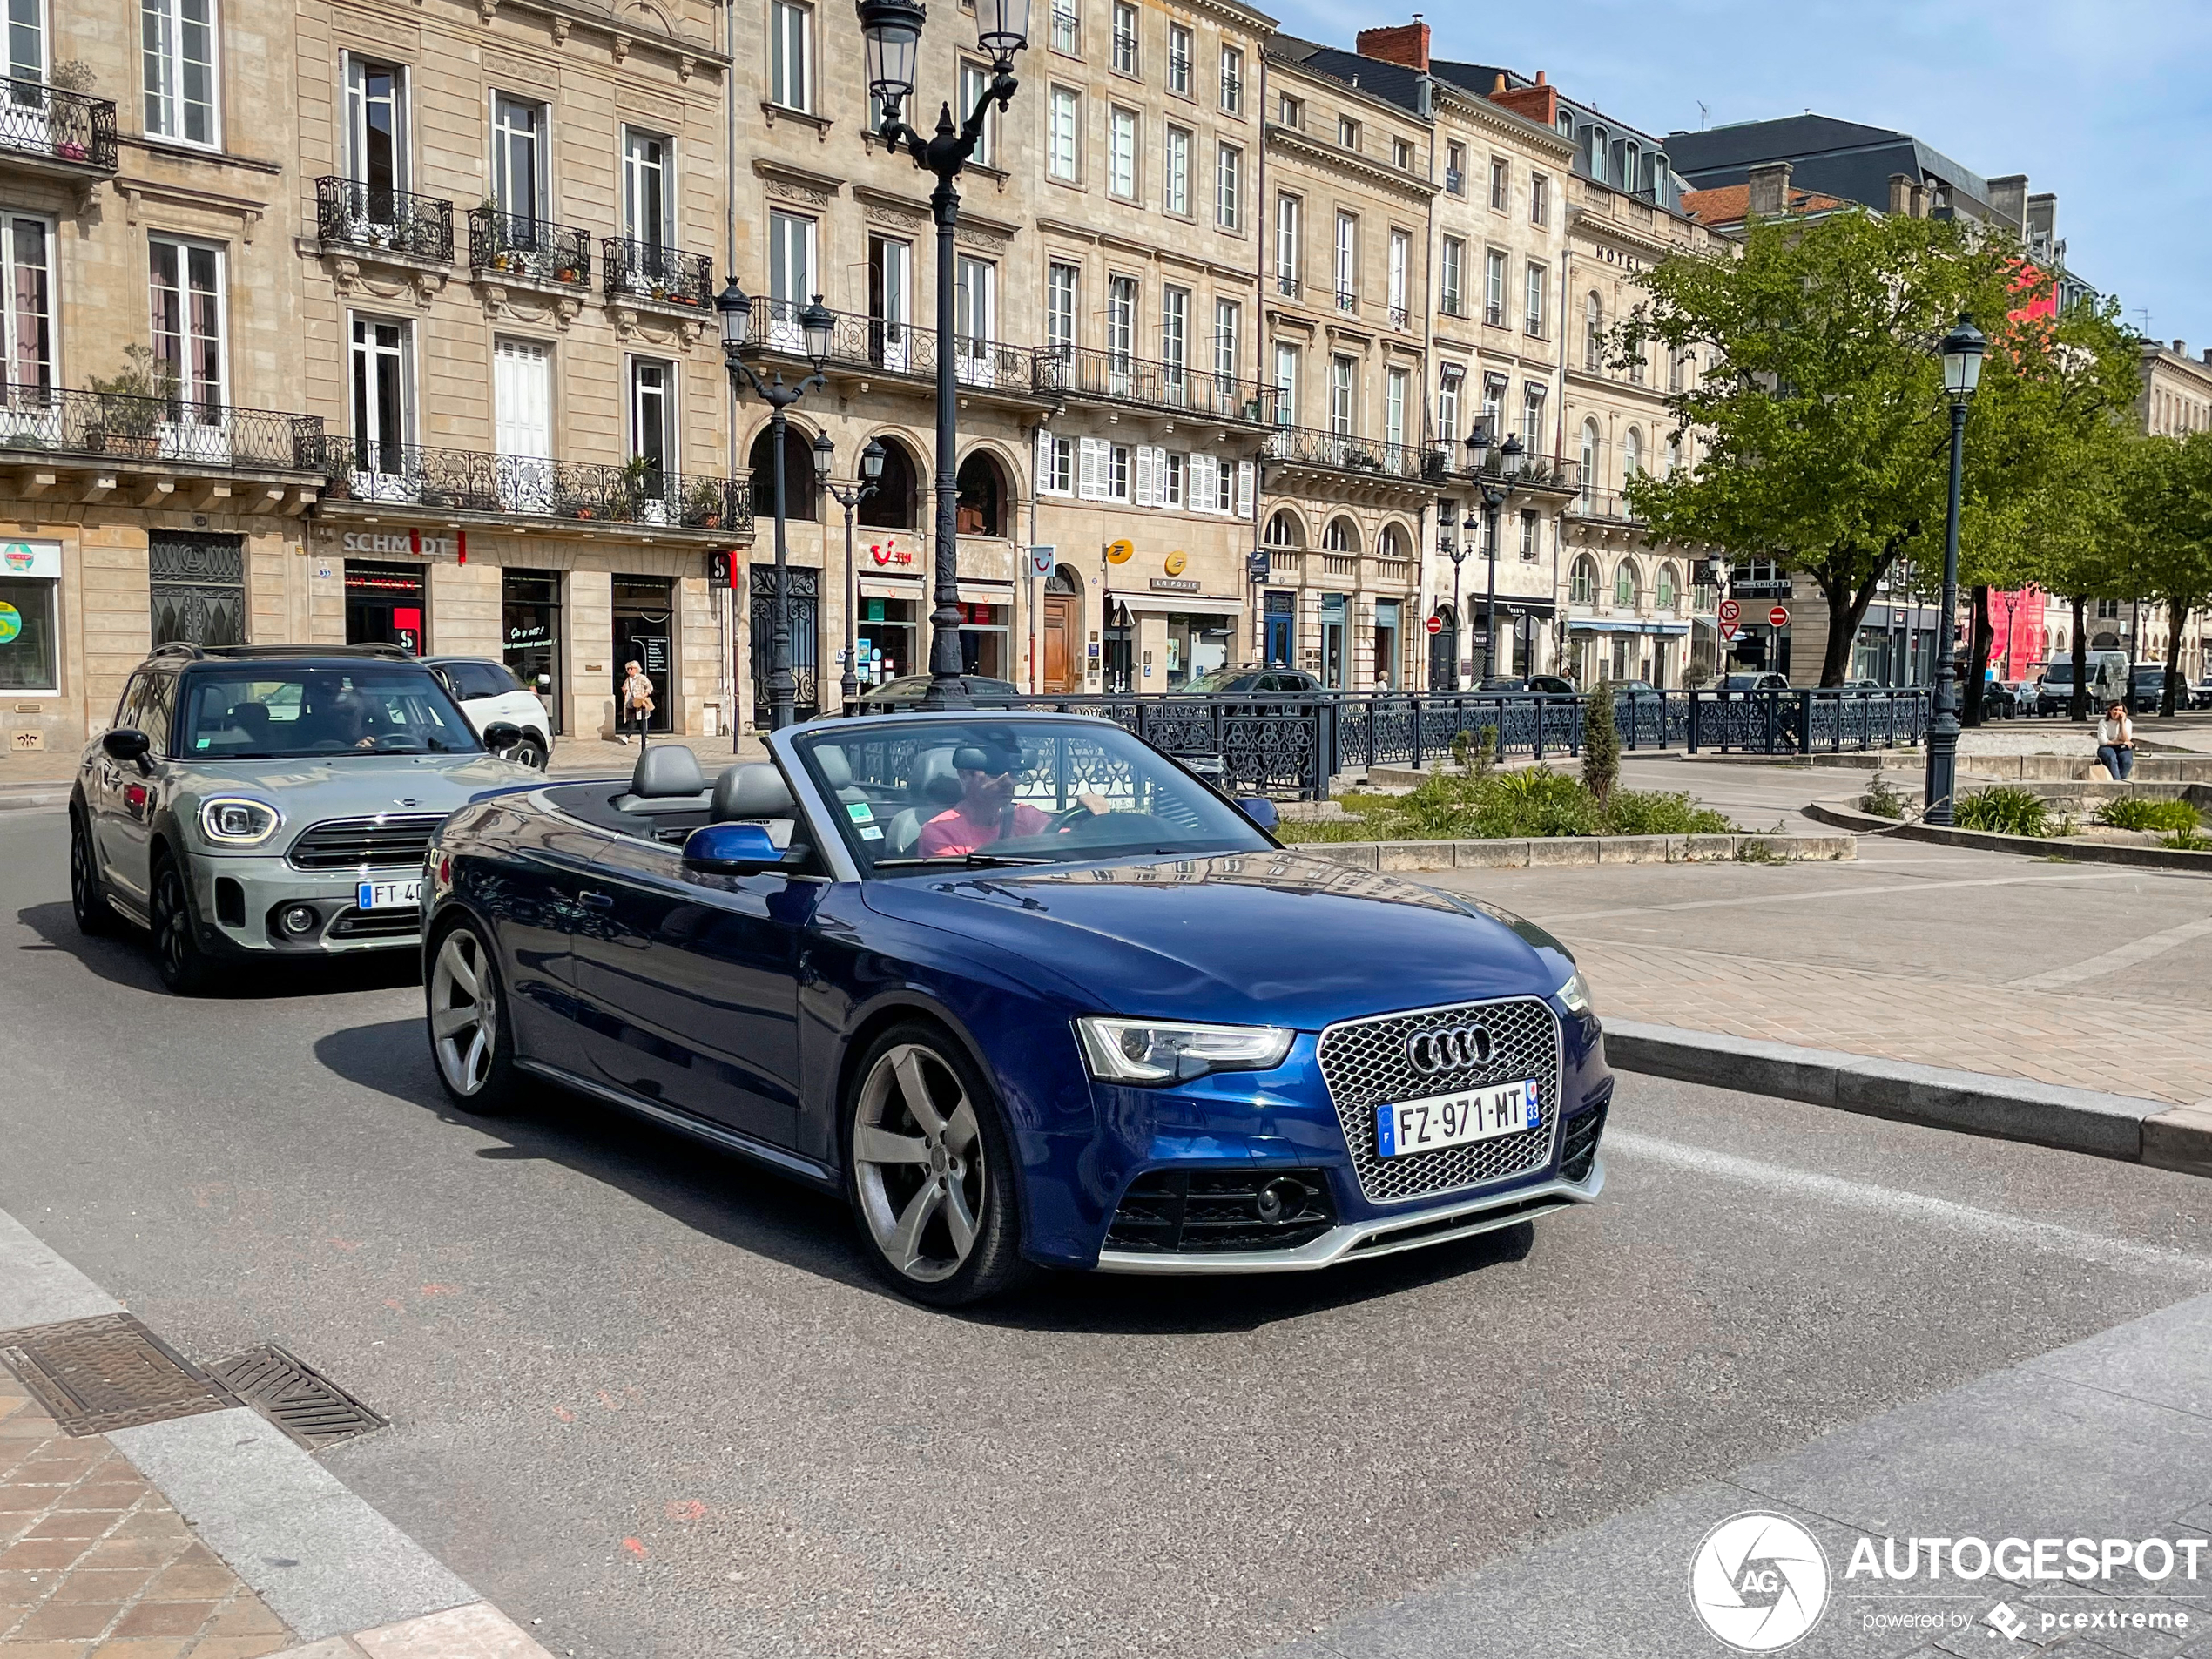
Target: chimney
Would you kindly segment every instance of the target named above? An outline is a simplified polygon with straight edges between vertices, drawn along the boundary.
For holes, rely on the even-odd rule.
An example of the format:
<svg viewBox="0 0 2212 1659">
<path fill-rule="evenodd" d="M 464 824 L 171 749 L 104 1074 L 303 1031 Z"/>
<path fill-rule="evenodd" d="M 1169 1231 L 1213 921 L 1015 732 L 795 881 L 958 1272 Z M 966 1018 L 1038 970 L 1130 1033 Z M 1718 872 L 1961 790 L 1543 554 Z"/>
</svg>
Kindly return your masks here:
<svg viewBox="0 0 2212 1659">
<path fill-rule="evenodd" d="M 1891 174 L 1889 180 L 1888 214 L 1892 217 L 1911 217 L 1913 181 L 1911 175 L 1902 172 Z"/>
<path fill-rule="evenodd" d="M 1558 114 L 1558 90 L 1548 84 L 1545 71 L 1539 70 L 1533 85 L 1518 88 L 1509 88 L 1504 73 L 1499 73 L 1488 100 L 1548 129 L 1556 129 Z"/>
<path fill-rule="evenodd" d="M 2186 340 L 2176 338 L 2171 343 L 2174 354 L 2184 358 L 2188 356 Z"/>
<path fill-rule="evenodd" d="M 1786 161 L 1771 163 L 1752 167 L 1749 172 L 1747 212 L 1753 217 L 1779 218 L 1788 212 L 1791 165 Z"/>
<path fill-rule="evenodd" d="M 2025 238 L 2027 231 L 2027 176 L 2023 173 L 1989 179 L 1988 182 L 1988 203 L 1998 219 Z"/>
<path fill-rule="evenodd" d="M 2054 192 L 2044 192 L 2027 197 L 2025 206 L 2026 232 L 2028 236 L 2052 239 L 2055 237 L 2055 220 L 2057 196 Z"/>
<path fill-rule="evenodd" d="M 1425 74 L 1429 70 L 1431 30 L 1418 12 L 1409 24 L 1359 31 L 1354 45 L 1358 55 L 1401 65 Z"/>
</svg>

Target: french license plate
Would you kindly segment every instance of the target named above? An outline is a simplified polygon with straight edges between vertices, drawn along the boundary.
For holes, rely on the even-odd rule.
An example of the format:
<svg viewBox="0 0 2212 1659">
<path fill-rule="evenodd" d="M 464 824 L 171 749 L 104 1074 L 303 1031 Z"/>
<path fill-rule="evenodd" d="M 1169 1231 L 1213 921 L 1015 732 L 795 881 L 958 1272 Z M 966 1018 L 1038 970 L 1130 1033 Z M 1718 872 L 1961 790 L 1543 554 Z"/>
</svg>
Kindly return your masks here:
<svg viewBox="0 0 2212 1659">
<path fill-rule="evenodd" d="M 1378 1154 L 1386 1159 L 1515 1134 L 1541 1124 L 1539 1085 L 1530 1080 L 1376 1106 Z"/>
<path fill-rule="evenodd" d="M 421 882 L 420 879 L 370 882 L 365 881 L 358 885 L 357 907 L 363 910 L 390 908 L 420 907 Z"/>
</svg>

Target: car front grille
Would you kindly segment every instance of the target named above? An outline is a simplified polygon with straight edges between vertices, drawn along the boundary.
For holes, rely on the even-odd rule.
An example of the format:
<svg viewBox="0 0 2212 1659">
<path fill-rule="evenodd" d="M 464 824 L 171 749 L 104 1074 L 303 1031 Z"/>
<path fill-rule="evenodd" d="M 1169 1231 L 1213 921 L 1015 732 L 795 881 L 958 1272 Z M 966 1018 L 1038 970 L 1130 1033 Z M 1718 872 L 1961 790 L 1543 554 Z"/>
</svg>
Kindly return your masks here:
<svg viewBox="0 0 2212 1659">
<path fill-rule="evenodd" d="M 1562 1136 L 1560 1173 L 1566 1178 L 1578 1182 L 1587 1178 L 1596 1154 L 1609 1103 L 1609 1097 L 1568 1121 Z"/>
<path fill-rule="evenodd" d="M 432 834 L 443 821 L 443 814 L 387 815 L 327 820 L 308 826 L 293 842 L 287 860 L 296 869 L 318 871 L 387 867 L 421 867 Z"/>
<path fill-rule="evenodd" d="M 1209 1252 L 1294 1248 L 1320 1236 L 1335 1223 L 1335 1209 L 1326 1180 L 1318 1169 L 1256 1168 L 1228 1170 L 1154 1170 L 1136 1177 L 1125 1193 L 1105 1240 L 1108 1250 L 1153 1252 Z"/>
<path fill-rule="evenodd" d="M 1541 999 L 1525 997 L 1392 1014 L 1332 1025 L 1323 1030 L 1318 1061 L 1339 1122 L 1363 1194 L 1372 1203 L 1394 1203 L 1492 1184 L 1541 1170 L 1549 1160 L 1560 1107 L 1561 1051 L 1558 1020 Z M 1542 1117 L 1539 1124 L 1517 1134 L 1387 1159 L 1377 1153 L 1375 1106 L 1520 1080 L 1536 1082 Z M 1489 1033 L 1491 1045 L 1488 1062 L 1428 1075 L 1415 1071 L 1407 1053 L 1407 1040 L 1416 1031 L 1479 1024 Z"/>
<path fill-rule="evenodd" d="M 338 914 L 327 929 L 326 939 L 371 939 L 410 938 L 419 935 L 421 927 L 421 916 L 419 908 L 381 908 L 366 911 L 350 907 Z"/>
</svg>

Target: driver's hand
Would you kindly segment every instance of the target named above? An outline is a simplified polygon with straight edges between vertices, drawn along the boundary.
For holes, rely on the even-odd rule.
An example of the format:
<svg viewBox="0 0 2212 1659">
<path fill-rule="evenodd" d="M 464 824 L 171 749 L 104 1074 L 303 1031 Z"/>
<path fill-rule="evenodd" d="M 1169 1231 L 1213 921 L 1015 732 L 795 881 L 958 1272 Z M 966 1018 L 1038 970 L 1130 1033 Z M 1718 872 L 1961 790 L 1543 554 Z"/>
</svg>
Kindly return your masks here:
<svg viewBox="0 0 2212 1659">
<path fill-rule="evenodd" d="M 1074 796 L 1075 802 L 1082 806 L 1094 816 L 1108 816 L 1114 810 L 1109 801 L 1103 795 L 1095 792 L 1082 792 Z"/>
<path fill-rule="evenodd" d="M 354 746 L 361 750 L 370 750 L 376 747 L 377 739 L 374 735 L 362 737 Z"/>
</svg>

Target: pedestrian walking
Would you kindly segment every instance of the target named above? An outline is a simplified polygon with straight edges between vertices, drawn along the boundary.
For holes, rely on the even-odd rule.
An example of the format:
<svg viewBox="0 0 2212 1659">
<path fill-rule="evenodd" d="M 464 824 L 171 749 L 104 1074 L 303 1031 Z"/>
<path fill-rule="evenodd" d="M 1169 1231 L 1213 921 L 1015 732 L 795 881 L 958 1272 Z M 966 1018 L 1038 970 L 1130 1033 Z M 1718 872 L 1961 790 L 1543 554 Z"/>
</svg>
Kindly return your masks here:
<svg viewBox="0 0 2212 1659">
<path fill-rule="evenodd" d="M 2131 773 L 2134 758 L 2132 721 L 2122 701 L 2110 701 L 2097 730 L 2098 739 L 2097 758 L 2114 780 L 2126 780 Z"/>
<path fill-rule="evenodd" d="M 617 726 L 617 740 L 626 745 L 630 742 L 629 731 L 633 722 L 640 741 L 644 741 L 649 720 L 655 709 L 653 682 L 645 675 L 637 660 L 625 663 L 625 675 L 621 685 Z"/>
</svg>

